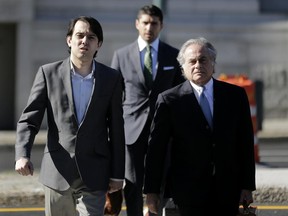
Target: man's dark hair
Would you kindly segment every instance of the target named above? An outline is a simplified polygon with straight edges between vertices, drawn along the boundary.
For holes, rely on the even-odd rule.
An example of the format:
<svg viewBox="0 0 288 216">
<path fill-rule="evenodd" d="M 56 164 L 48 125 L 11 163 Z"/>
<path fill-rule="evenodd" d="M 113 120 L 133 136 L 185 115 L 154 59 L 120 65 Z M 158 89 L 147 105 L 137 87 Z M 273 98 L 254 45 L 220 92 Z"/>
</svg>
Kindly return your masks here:
<svg viewBox="0 0 288 216">
<path fill-rule="evenodd" d="M 137 19 L 141 19 L 139 18 L 144 14 L 151 15 L 149 16 L 154 16 L 158 17 L 161 23 L 163 23 L 163 15 L 162 10 L 158 7 L 152 4 L 153 5 L 146 5 L 141 8 L 140 9 L 138 12 Z"/>
<path fill-rule="evenodd" d="M 104 39 L 103 38 L 103 31 L 101 25 L 95 18 L 88 16 L 81 16 L 71 20 L 68 26 L 67 34 L 66 35 L 66 39 L 68 36 L 72 36 L 74 29 L 75 25 L 77 22 L 78 21 L 82 21 L 90 24 L 90 30 L 97 36 L 98 40 L 98 41 L 102 43 Z M 71 49 L 70 46 L 68 51 L 70 54 L 71 50 Z M 94 57 L 96 56 L 97 52 L 96 50 L 96 54 L 95 52 Z"/>
</svg>

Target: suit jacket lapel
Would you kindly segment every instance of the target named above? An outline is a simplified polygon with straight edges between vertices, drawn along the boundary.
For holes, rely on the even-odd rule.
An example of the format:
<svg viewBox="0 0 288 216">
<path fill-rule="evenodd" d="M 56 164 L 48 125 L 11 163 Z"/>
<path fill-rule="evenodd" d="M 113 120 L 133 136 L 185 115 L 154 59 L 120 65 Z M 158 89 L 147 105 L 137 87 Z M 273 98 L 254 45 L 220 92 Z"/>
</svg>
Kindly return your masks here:
<svg viewBox="0 0 288 216">
<path fill-rule="evenodd" d="M 128 53 L 129 57 L 129 58 L 133 60 L 132 63 L 133 64 L 131 68 L 135 68 L 136 73 L 137 72 L 139 79 L 143 85 L 146 90 L 149 91 L 149 90 L 146 85 L 145 80 L 145 79 L 141 63 L 140 54 L 139 48 L 137 40 L 130 46 L 130 49 Z M 133 69 L 132 70 L 133 72 Z"/>
<path fill-rule="evenodd" d="M 188 109 L 192 112 L 194 110 L 199 110 L 199 112 L 201 108 L 200 107 L 195 95 L 192 87 L 189 81 L 187 80 L 186 80 L 183 85 L 182 89 L 182 93 L 183 95 L 187 95 L 189 98 L 187 102 L 188 106 L 186 107 L 190 107 Z M 197 108 L 199 107 L 200 109 Z"/>
<path fill-rule="evenodd" d="M 145 86 L 145 78 L 144 76 L 142 67 L 140 58 L 140 54 L 139 47 L 137 41 L 135 41 L 132 46 L 130 52 L 129 50 L 129 55 L 131 55 L 130 58 L 134 60 L 132 62 L 133 66 L 137 72 L 138 76 L 141 81 Z"/>
<path fill-rule="evenodd" d="M 163 44 L 160 40 L 159 42 L 158 53 L 157 59 L 158 59 L 157 71 L 156 75 L 155 80 L 157 79 L 161 79 L 161 74 L 162 74 L 161 72 L 163 67 L 163 63 L 165 60 L 165 50 L 162 49 L 164 49 Z"/>
<path fill-rule="evenodd" d="M 194 94 L 193 89 L 189 81 L 187 79 L 183 84 L 181 91 L 181 94 L 188 100 L 185 100 L 185 104 L 186 102 L 187 104 L 188 113 L 197 112 L 201 112 L 200 109 L 201 109 L 199 105 L 195 95 Z"/>
<path fill-rule="evenodd" d="M 184 83 L 181 91 L 183 95 L 186 95 L 188 99 L 187 100 L 185 103 L 187 103 L 187 107 L 188 111 L 187 110 L 187 115 L 193 115 L 192 119 L 197 118 L 195 119 L 199 119 L 200 122 L 204 124 L 206 124 L 206 119 L 204 114 L 203 113 L 194 93 L 193 88 L 188 80 L 187 79 Z"/>
<path fill-rule="evenodd" d="M 95 63 L 95 70 L 93 74 L 94 84 L 93 86 L 91 98 L 88 104 L 87 111 L 88 112 L 91 106 L 95 106 L 95 103 L 97 96 L 101 90 L 102 89 L 101 84 L 103 84 L 103 77 L 101 76 L 106 75 L 103 73 L 103 69 L 101 69 L 101 64 L 98 64 L 94 59 Z M 102 79 L 102 83 L 101 81 Z"/>
<path fill-rule="evenodd" d="M 69 106 L 74 116 L 74 121 L 77 126 L 77 121 L 76 112 L 74 104 L 73 93 L 71 79 L 71 71 L 70 58 L 68 58 L 64 60 L 60 68 L 59 67 L 59 72 L 61 75 L 63 82 L 63 83 L 67 96 L 70 106 Z"/>
<path fill-rule="evenodd" d="M 222 105 L 225 104 L 220 100 L 225 100 L 225 95 L 220 95 L 224 92 L 221 89 L 221 85 L 219 81 L 216 79 L 214 79 L 213 82 L 213 88 L 214 96 L 213 94 L 214 102 L 213 104 L 214 108 L 213 117 L 214 127 L 214 131 L 218 129 L 216 128 L 221 129 L 218 127 L 222 124 L 218 124 L 221 122 L 222 117 L 226 115 L 227 114 L 223 113 L 223 109 Z"/>
<path fill-rule="evenodd" d="M 91 110 L 95 110 L 97 108 L 97 104 L 99 105 L 97 98 L 99 98 L 99 94 L 102 92 L 105 87 L 102 85 L 107 85 L 107 82 L 103 80 L 107 79 L 105 78 L 106 74 L 105 68 L 95 60 L 95 70 L 93 74 L 94 83 L 93 85 L 92 94 L 89 102 L 87 107 L 86 114 L 83 120 L 83 123 Z"/>
<path fill-rule="evenodd" d="M 166 72 L 162 69 L 166 66 L 165 65 L 170 63 L 171 62 L 167 62 L 167 57 L 166 59 L 167 51 L 166 47 L 163 42 L 159 41 L 158 54 L 157 58 L 158 60 L 157 67 L 157 71 L 155 79 L 156 83 L 158 79 L 161 80 L 163 75 Z"/>
<path fill-rule="evenodd" d="M 97 99 L 99 94 L 103 88 L 101 85 L 105 84 L 107 82 L 103 82 L 103 76 L 105 76 L 105 72 L 102 68 L 101 64 L 98 64 L 96 60 L 94 60 L 95 64 L 95 69 L 93 73 L 93 88 L 91 94 L 90 100 L 87 106 L 85 115 L 81 125 L 80 126 L 84 123 L 90 111 L 95 109 L 95 107 L 97 104 Z"/>
</svg>

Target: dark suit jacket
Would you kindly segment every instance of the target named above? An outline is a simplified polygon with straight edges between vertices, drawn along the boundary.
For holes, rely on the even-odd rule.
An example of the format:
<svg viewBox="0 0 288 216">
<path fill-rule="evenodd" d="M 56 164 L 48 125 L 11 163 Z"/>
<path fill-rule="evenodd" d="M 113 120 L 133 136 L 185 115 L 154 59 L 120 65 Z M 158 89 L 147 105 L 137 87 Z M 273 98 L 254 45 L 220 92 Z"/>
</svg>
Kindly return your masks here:
<svg viewBox="0 0 288 216">
<path fill-rule="evenodd" d="M 120 71 L 124 79 L 124 85 L 123 106 L 125 126 L 125 139 L 127 144 L 134 144 L 141 133 L 149 117 L 152 118 L 154 114 L 154 108 L 158 94 L 184 81 L 179 65 L 176 59 L 178 54 L 178 50 L 163 42 L 159 41 L 158 58 L 158 65 L 157 74 L 151 91 L 148 90 L 145 84 L 145 79 L 141 65 L 140 54 L 137 41 L 116 51 L 115 52 L 112 60 L 111 67 Z"/>
<path fill-rule="evenodd" d="M 15 148 L 17 161 L 20 157 L 30 157 L 34 139 L 40 127 L 45 111 L 47 112 L 48 128 L 47 143 L 45 147 L 41 168 L 40 177 L 40 181 L 47 186 L 59 190 L 64 190 L 68 189 L 70 184 L 80 175 L 86 186 L 94 190 L 107 190 L 110 178 L 124 179 L 125 163 L 125 143 L 123 121 L 123 115 L 121 89 L 121 74 L 117 71 L 97 62 L 94 74 L 94 80 L 95 84 L 91 100 L 88 106 L 84 121 L 78 126 L 74 104 L 71 81 L 71 69 L 69 57 L 63 61 L 60 61 L 42 66 L 38 70 L 29 98 L 28 103 L 21 116 L 17 126 L 17 139 Z"/>
<path fill-rule="evenodd" d="M 155 116 L 152 125 L 152 129 L 146 161 L 146 168 L 144 193 L 159 193 L 161 184 L 162 174 L 165 159 L 165 153 L 168 147 L 168 141 L 172 136 L 171 157 L 170 171 L 172 196 L 175 202 L 201 203 L 206 198 L 205 195 L 208 191 L 213 171 L 213 166 L 215 165 L 216 190 L 221 190 L 222 195 L 221 200 L 225 208 L 226 201 L 233 197 L 239 197 L 241 189 L 255 190 L 254 136 L 253 131 L 249 103 L 244 89 L 238 86 L 215 80 L 214 81 L 214 113 L 213 117 L 214 127 L 212 132 L 210 129 L 193 91 L 191 84 L 187 81 L 180 85 L 164 92 L 159 95 L 156 106 Z"/>
</svg>

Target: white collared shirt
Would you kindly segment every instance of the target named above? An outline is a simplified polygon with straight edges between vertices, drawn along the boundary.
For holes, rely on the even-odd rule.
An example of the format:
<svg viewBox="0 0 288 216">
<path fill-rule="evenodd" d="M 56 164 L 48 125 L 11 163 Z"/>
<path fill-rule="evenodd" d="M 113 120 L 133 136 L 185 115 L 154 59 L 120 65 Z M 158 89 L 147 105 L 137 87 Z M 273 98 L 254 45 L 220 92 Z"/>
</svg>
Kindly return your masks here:
<svg viewBox="0 0 288 216">
<path fill-rule="evenodd" d="M 151 48 L 152 58 L 152 69 L 153 79 L 155 79 L 157 71 L 158 63 L 158 62 L 157 58 L 158 54 L 159 38 L 157 38 L 150 44 Z M 147 42 L 142 39 L 141 36 L 139 36 L 137 42 L 138 40 L 138 44 L 140 53 L 141 63 L 142 69 L 144 69 L 144 58 L 146 51 Z"/>
<path fill-rule="evenodd" d="M 205 87 L 206 89 L 204 93 L 209 103 L 209 106 L 213 117 L 214 110 L 214 106 L 213 93 L 214 95 L 213 88 L 213 79 L 211 78 L 208 83 L 206 83 Z M 197 85 L 191 81 L 190 80 L 190 85 L 191 83 L 195 95 L 199 103 L 200 96 L 203 90 L 203 87 Z"/>
</svg>

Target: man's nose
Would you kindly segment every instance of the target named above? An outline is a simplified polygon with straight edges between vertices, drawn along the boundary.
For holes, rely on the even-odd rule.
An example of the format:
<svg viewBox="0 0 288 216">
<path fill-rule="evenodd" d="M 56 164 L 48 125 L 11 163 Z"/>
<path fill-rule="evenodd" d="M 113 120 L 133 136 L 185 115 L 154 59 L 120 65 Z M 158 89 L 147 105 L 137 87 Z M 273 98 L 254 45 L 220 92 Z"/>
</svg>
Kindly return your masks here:
<svg viewBox="0 0 288 216">
<path fill-rule="evenodd" d="M 195 66 L 197 68 L 199 68 L 201 64 L 200 61 L 196 61 Z"/>
<path fill-rule="evenodd" d="M 146 27 L 149 31 L 152 27 L 152 25 L 151 24 L 147 24 Z"/>
<path fill-rule="evenodd" d="M 85 35 L 82 39 L 82 44 L 87 44 L 88 42 L 88 37 L 86 36 Z"/>
</svg>

